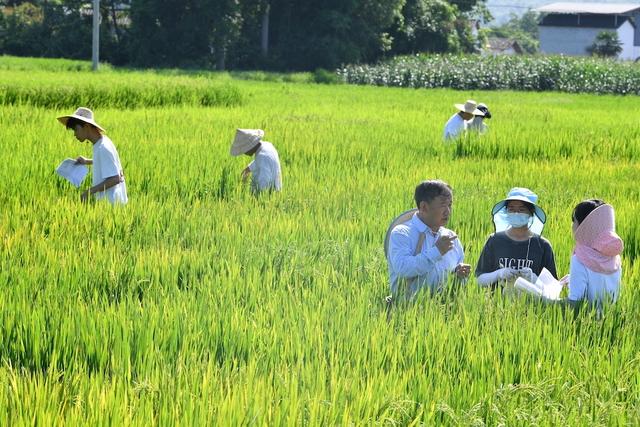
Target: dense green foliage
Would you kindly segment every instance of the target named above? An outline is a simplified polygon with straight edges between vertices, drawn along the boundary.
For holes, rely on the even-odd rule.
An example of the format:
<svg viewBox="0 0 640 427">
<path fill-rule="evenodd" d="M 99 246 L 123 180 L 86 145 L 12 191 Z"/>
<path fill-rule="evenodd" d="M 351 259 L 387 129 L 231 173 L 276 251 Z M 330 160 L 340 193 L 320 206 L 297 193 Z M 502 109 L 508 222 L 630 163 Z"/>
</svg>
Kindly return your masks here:
<svg viewBox="0 0 640 427">
<path fill-rule="evenodd" d="M 0 149 L 4 154 L 0 181 L 0 425 L 373 425 L 637 425 L 640 421 L 640 305 L 638 257 L 640 253 L 638 134 L 635 97 L 381 88 L 236 81 L 249 100 L 242 107 L 98 108 L 95 115 L 117 145 L 125 170 L 130 201 L 126 208 L 79 204 L 79 192 L 55 176 L 52 169 L 65 157 L 91 154 L 90 146 L 78 143 L 54 118 L 71 109 L 0 106 Z M 453 185 L 455 201 L 450 225 L 464 242 L 468 262 L 474 264 L 490 231 L 490 208 L 514 185 L 534 188 L 549 217 L 545 232 L 555 249 L 559 273 L 566 274 L 572 249 L 571 210 L 584 197 L 600 197 L 615 205 L 619 233 L 625 241 L 622 299 L 599 321 L 586 312 L 575 321 L 555 307 L 537 306 L 526 300 L 502 300 L 480 291 L 473 280 L 448 298 L 424 298 L 387 322 L 382 298 L 388 291 L 387 270 L 381 245 L 390 218 L 412 205 L 413 187 L 424 178 L 442 178 Z M 247 160 L 228 156 L 235 127 L 262 127 L 281 154 L 284 178 L 284 192 L 255 200 L 238 180 Z M 487 103 L 493 114 L 488 135 L 450 145 L 441 143 L 442 126 L 453 112 L 453 103 L 470 98 Z"/>
<path fill-rule="evenodd" d="M 525 52 L 531 54 L 537 53 L 539 49 L 539 33 L 538 26 L 539 14 L 530 10 L 521 15 L 512 14 L 507 22 L 490 28 L 486 31 L 489 37 L 494 37 L 505 38 L 517 41 Z"/>
<path fill-rule="evenodd" d="M 173 76 L 158 75 L 152 72 L 102 72 L 98 74 L 87 72 L 62 73 L 51 70 L 44 71 L 30 70 L 27 75 L 22 68 L 18 71 L 2 69 L 8 65 L 3 63 L 4 58 L 0 58 L 0 105 L 28 105 L 49 108 L 73 108 L 80 105 L 88 106 L 92 108 L 125 108 L 158 107 L 173 105 L 206 106 L 230 106 L 242 104 L 244 99 L 239 89 L 223 76 L 212 75 L 199 77 Z M 72 62 L 68 68 L 73 68 L 76 64 Z"/>
<path fill-rule="evenodd" d="M 310 70 L 318 68 L 334 69 L 343 64 L 357 62 L 372 62 L 383 56 L 413 52 L 469 52 L 476 48 L 476 40 L 470 29 L 471 19 L 484 14 L 484 0 L 334 0 L 318 2 L 298 0 L 101 0 L 101 58 L 109 63 L 132 66 L 208 68 Z M 78 0 L 18 0 L 0 2 L 0 54 L 59 57 L 87 59 L 91 58 L 91 28 L 92 10 L 89 2 Z M 449 34 L 441 38 L 440 31 L 445 31 Z"/>
<path fill-rule="evenodd" d="M 616 57 L 623 51 L 622 44 L 616 31 L 600 31 L 597 35 L 592 45 L 586 49 L 594 56 L 607 57 Z"/>
<path fill-rule="evenodd" d="M 640 94 L 640 67 L 632 63 L 620 63 L 613 61 L 589 58 L 518 56 L 484 56 L 418 55 L 401 57 L 374 65 L 350 65 L 338 70 L 339 76 L 347 83 L 420 88 L 450 88 L 468 90 L 478 89 L 489 90 L 501 89 L 531 91 L 553 91 L 610 94 Z"/>
</svg>

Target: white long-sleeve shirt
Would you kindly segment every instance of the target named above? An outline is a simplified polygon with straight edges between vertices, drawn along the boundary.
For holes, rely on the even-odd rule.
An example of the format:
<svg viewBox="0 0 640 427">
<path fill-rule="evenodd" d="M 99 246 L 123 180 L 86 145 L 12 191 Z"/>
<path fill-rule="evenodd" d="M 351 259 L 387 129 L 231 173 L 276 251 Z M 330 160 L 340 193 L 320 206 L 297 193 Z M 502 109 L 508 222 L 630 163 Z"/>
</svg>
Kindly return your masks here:
<svg viewBox="0 0 640 427">
<path fill-rule="evenodd" d="M 568 299 L 572 301 L 579 301 L 586 300 L 592 303 L 601 304 L 604 299 L 609 299 L 612 303 L 616 301 L 619 294 L 622 269 L 610 274 L 601 273 L 591 270 L 581 263 L 577 257 L 573 255 L 570 262 L 569 291 Z"/>
<path fill-rule="evenodd" d="M 399 291 L 398 282 L 403 279 L 409 279 L 409 289 L 406 296 L 412 297 L 421 289 L 427 286 L 433 291 L 439 290 L 446 282 L 449 274 L 464 260 L 464 252 L 459 239 L 454 240 L 452 249 L 442 256 L 434 244 L 441 235 L 452 234 L 452 231 L 442 227 L 435 234 L 415 213 L 411 220 L 397 226 L 393 229 L 390 236 L 388 257 L 391 293 L 395 295 Z M 415 254 L 416 249 L 421 232 L 426 234 L 420 253 Z"/>
<path fill-rule="evenodd" d="M 258 192 L 269 189 L 277 191 L 280 191 L 282 187 L 281 168 L 278 154 L 274 146 L 270 142 L 262 141 L 261 145 L 255 154 L 255 158 L 248 166 L 252 174 L 252 178 L 251 187 L 253 192 Z"/>
<path fill-rule="evenodd" d="M 486 133 L 487 132 L 489 127 L 488 126 L 484 121 L 483 117 L 479 116 L 473 116 L 475 117 L 471 120 L 467 122 L 466 129 L 469 131 L 476 131 L 482 134 Z"/>
<path fill-rule="evenodd" d="M 446 141 L 455 139 L 459 136 L 466 130 L 467 126 L 467 122 L 461 117 L 459 113 L 455 113 L 447 122 L 444 129 L 443 139 Z"/>
</svg>

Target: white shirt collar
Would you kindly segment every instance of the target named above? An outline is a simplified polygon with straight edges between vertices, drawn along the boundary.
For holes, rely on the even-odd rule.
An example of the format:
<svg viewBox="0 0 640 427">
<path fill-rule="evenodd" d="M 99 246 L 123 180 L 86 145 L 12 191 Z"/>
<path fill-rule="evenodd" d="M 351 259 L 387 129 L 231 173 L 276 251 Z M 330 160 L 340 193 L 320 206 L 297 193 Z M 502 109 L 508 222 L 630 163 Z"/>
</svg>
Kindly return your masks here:
<svg viewBox="0 0 640 427">
<path fill-rule="evenodd" d="M 416 212 L 411 219 L 413 227 L 417 229 L 420 233 L 426 233 L 434 237 L 440 232 L 441 227 L 435 232 L 429 227 L 418 217 L 418 213 Z"/>
</svg>

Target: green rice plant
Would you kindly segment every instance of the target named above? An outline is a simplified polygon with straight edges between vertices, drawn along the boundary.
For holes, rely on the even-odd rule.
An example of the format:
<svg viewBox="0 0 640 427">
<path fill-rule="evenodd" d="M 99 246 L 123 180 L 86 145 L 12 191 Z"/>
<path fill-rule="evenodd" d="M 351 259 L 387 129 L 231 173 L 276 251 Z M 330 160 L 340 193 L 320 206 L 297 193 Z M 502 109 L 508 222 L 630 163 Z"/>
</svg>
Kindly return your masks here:
<svg viewBox="0 0 640 427">
<path fill-rule="evenodd" d="M 34 107 L 55 108 L 73 108 L 79 104 L 93 108 L 111 108 L 132 109 L 144 107 L 152 108 L 174 105 L 200 106 L 204 107 L 217 106 L 230 107 L 240 105 L 244 102 L 244 97 L 238 88 L 232 83 L 205 77 L 190 77 L 184 76 L 166 77 L 150 72 L 133 72 L 129 73 L 111 72 L 98 73 L 84 72 L 65 73 L 46 71 L 30 71 L 26 76 L 24 71 L 0 70 L 0 105 L 29 105 Z"/>
<path fill-rule="evenodd" d="M 38 107 L 28 104 L 0 105 L 0 151 L 4 153 L 0 181 L 0 425 L 372 425 L 637 425 L 640 421 L 639 266 L 635 261 L 639 245 L 638 130 L 633 124 L 634 97 L 498 91 L 422 90 L 233 80 L 248 102 L 232 108 L 184 103 L 160 108 L 97 106 L 96 117 L 117 146 L 125 170 L 130 201 L 126 208 L 79 204 L 79 192 L 54 174 L 55 166 L 65 157 L 91 156 L 90 145 L 79 144 L 54 118 L 72 107 Z M 382 299 L 388 292 L 388 273 L 382 249 L 382 237 L 391 218 L 411 206 L 415 184 L 426 178 L 442 178 L 454 187 L 454 206 L 450 226 L 461 238 L 469 264 L 475 265 L 485 240 L 492 231 L 490 209 L 512 186 L 526 186 L 536 191 L 549 218 L 544 233 L 554 247 L 559 274 L 567 273 L 572 250 L 571 209 L 585 197 L 601 197 L 615 206 L 618 232 L 624 240 L 622 299 L 599 320 L 588 311 L 574 319 L 556 307 L 542 306 L 524 298 L 507 300 L 479 289 L 473 279 L 446 297 L 423 297 L 387 321 Z M 240 173 L 250 158 L 228 156 L 235 127 L 262 127 L 281 155 L 284 187 L 281 193 L 255 199 L 240 182 Z M 471 98 L 487 103 L 493 114 L 488 135 L 445 145 L 441 139 L 444 123 L 454 111 L 453 104 Z M 106 82 L 114 87 L 143 79 L 137 72 L 110 72 Z M 29 91 L 49 84 L 49 73 L 32 72 L 43 81 L 24 79 Z M 198 85 L 203 76 L 158 76 Z M 60 72 L 56 79 L 71 81 L 81 72 Z"/>
</svg>

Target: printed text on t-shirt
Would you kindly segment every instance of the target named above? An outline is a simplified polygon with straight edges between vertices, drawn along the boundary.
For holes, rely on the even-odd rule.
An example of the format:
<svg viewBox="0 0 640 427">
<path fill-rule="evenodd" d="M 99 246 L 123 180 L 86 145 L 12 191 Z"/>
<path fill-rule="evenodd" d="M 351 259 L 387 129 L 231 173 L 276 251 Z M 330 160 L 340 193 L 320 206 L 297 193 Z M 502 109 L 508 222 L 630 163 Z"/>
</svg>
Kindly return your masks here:
<svg viewBox="0 0 640 427">
<path fill-rule="evenodd" d="M 533 260 L 522 259 L 508 258 L 499 258 L 499 262 L 500 268 L 511 268 L 519 270 L 523 268 L 530 268 L 533 264 Z"/>
</svg>

